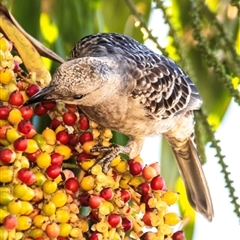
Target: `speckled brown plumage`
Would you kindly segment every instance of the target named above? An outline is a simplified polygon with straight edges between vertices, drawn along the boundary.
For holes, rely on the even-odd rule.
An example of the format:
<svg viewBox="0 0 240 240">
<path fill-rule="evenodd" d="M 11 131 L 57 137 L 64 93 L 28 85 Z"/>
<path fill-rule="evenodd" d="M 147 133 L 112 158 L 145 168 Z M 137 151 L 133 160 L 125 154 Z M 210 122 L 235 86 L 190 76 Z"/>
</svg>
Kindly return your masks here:
<svg viewBox="0 0 240 240">
<path fill-rule="evenodd" d="M 128 135 L 130 139 L 126 147 L 114 145 L 115 151 L 109 151 L 104 160 L 110 161 L 114 154 L 121 152 L 128 154 L 131 158 L 136 156 L 140 153 L 145 136 L 162 134 L 172 147 L 179 169 L 185 184 L 190 204 L 211 221 L 213 214 L 213 209 L 210 195 L 206 180 L 201 166 L 194 142 L 194 124 L 193 111 L 200 108 L 202 101 L 197 90 L 185 72 L 175 63 L 171 59 L 155 53 L 142 44 L 126 36 L 114 33 L 99 33 L 82 38 L 73 48 L 67 61 L 57 69 L 49 86 L 43 89 L 29 100 L 26 104 L 51 99 L 76 104 L 89 118 L 103 126 Z"/>
</svg>

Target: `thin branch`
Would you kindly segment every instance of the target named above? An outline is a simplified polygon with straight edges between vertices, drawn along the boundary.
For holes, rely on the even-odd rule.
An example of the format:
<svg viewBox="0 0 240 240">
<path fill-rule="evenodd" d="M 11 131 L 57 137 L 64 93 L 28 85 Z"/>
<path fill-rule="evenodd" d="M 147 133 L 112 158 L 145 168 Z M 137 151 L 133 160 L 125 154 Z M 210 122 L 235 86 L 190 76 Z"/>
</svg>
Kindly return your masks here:
<svg viewBox="0 0 240 240">
<path fill-rule="evenodd" d="M 134 4 L 132 0 L 124 0 L 124 1 L 128 7 L 131 12 L 134 16 L 137 22 L 138 20 L 139 24 L 139 27 L 144 29 L 145 33 L 146 31 L 148 35 L 148 39 L 150 39 L 155 43 L 157 48 L 166 56 L 167 54 L 164 48 L 161 47 L 158 42 L 158 38 L 153 36 L 151 31 L 148 27 L 145 20 L 144 19 L 139 13 L 136 9 Z"/>
</svg>

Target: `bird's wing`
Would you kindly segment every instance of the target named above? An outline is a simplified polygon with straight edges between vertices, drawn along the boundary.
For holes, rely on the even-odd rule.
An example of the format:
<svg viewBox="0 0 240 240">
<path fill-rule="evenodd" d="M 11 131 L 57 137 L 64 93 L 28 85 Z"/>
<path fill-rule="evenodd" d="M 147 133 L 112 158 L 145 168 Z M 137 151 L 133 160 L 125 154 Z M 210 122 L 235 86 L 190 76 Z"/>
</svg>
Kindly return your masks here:
<svg viewBox="0 0 240 240">
<path fill-rule="evenodd" d="M 184 111 L 199 109 L 202 103 L 202 101 L 196 88 L 187 75 L 177 64 L 170 59 L 161 55 L 157 54 L 150 50 L 144 45 L 139 43 L 130 37 L 115 33 L 98 33 L 83 38 L 73 48 L 70 55 L 69 60 L 82 57 L 113 57 L 119 65 L 119 68 L 123 68 L 123 61 L 126 69 L 122 69 L 122 73 L 126 75 L 129 81 L 135 81 L 135 87 L 130 95 L 134 98 L 139 98 L 146 111 L 146 115 L 150 117 L 156 117 L 162 119 L 168 118 L 176 115 Z"/>
<path fill-rule="evenodd" d="M 199 109 L 202 103 L 201 98 L 195 86 L 190 79 L 186 73 L 174 62 L 170 59 L 166 57 L 150 52 L 144 56 L 144 60 L 137 62 L 137 68 L 141 70 L 142 74 L 136 81 L 136 87 L 132 93 L 133 98 L 140 98 L 142 103 L 150 116 L 155 116 L 162 119 L 171 117 L 176 115 L 184 111 L 193 110 Z"/>
</svg>

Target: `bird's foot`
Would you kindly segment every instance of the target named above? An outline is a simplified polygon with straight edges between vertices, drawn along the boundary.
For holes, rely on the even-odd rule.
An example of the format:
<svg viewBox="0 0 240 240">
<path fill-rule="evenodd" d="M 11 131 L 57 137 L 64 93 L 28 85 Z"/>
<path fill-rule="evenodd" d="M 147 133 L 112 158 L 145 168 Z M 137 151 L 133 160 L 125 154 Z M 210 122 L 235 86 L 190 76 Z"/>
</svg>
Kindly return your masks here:
<svg viewBox="0 0 240 240">
<path fill-rule="evenodd" d="M 104 173 L 105 173 L 109 170 L 109 166 L 112 160 L 120 153 L 129 154 L 131 150 L 129 147 L 119 145 L 115 144 L 111 144 L 111 145 L 107 147 L 105 146 L 98 145 L 94 146 L 91 150 L 91 152 L 102 152 L 103 154 L 103 155 L 99 160 L 98 158 L 96 164 L 103 164 L 103 166 L 102 168 Z"/>
</svg>

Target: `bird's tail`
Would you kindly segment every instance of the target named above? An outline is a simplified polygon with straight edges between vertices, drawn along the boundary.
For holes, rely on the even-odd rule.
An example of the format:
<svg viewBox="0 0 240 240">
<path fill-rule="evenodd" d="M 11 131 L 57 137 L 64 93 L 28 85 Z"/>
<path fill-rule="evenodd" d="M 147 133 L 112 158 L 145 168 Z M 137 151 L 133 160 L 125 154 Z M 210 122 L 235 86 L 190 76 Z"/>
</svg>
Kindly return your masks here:
<svg viewBox="0 0 240 240">
<path fill-rule="evenodd" d="M 211 222 L 213 215 L 213 209 L 212 202 L 207 182 L 202 168 L 196 148 L 192 138 L 190 138 L 182 142 L 172 138 L 169 142 L 172 147 L 177 163 L 179 170 L 185 185 L 188 198 L 189 202 L 194 209 L 202 214 Z"/>
</svg>

